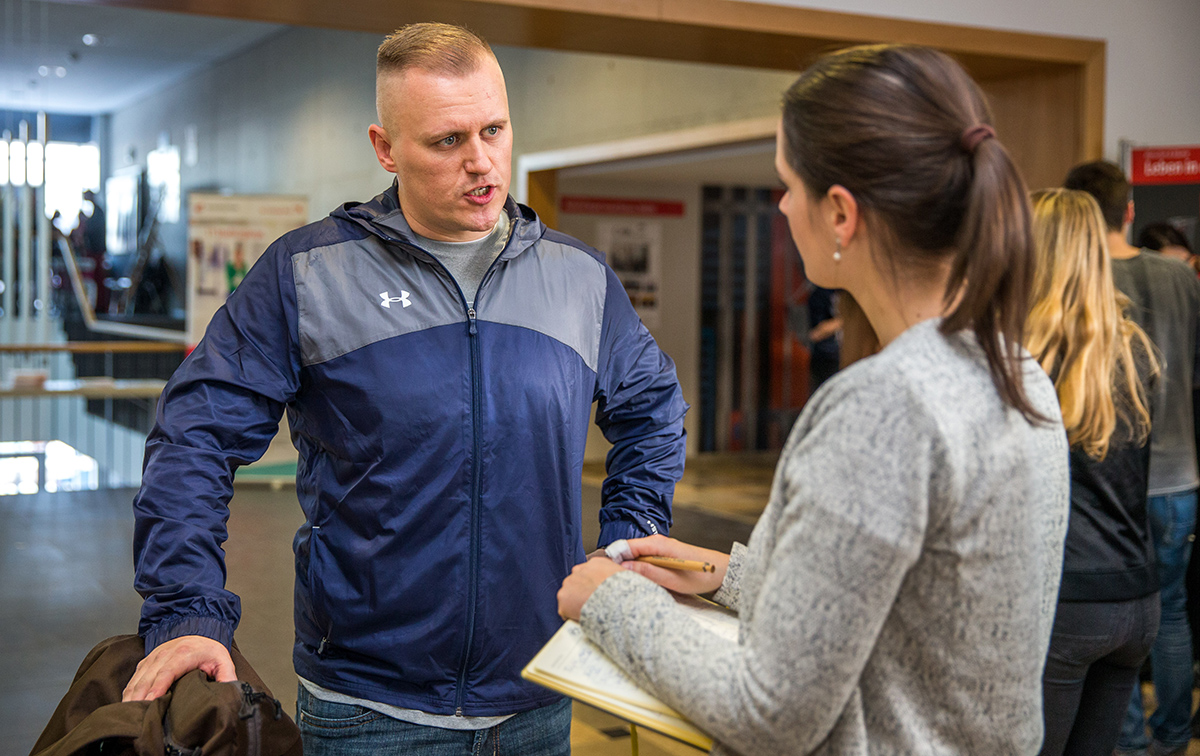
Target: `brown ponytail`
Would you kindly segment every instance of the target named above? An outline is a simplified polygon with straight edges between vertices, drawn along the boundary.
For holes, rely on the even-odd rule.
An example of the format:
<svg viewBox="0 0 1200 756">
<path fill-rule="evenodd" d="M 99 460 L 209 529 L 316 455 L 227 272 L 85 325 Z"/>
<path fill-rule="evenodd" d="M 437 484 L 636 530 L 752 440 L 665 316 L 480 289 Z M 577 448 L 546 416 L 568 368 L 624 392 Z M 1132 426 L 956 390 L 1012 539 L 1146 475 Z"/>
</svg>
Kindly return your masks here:
<svg viewBox="0 0 1200 756">
<path fill-rule="evenodd" d="M 878 45 L 852 48 L 828 55 L 806 70 L 784 96 L 783 127 L 786 160 L 814 197 L 821 197 L 836 183 L 853 193 L 878 244 L 872 251 L 895 272 L 952 263 L 944 301 L 953 306 L 940 325 L 943 334 L 971 328 L 983 350 L 997 391 L 1005 402 L 1031 420 L 1044 420 L 1025 395 L 1022 377 L 1021 346 L 1033 277 L 1033 252 L 1029 206 L 1023 181 L 991 127 L 990 111 L 978 87 L 955 61 L 941 52 L 921 47 Z"/>
</svg>

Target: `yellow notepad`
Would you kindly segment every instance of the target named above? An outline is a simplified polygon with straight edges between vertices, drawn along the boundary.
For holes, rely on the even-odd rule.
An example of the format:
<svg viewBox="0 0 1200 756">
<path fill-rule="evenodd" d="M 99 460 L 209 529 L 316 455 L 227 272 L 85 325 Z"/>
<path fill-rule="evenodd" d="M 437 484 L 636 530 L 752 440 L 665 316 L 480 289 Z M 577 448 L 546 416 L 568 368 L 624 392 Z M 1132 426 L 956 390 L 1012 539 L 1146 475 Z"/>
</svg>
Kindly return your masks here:
<svg viewBox="0 0 1200 756">
<path fill-rule="evenodd" d="M 619 717 L 706 750 L 712 748 L 712 739 L 688 720 L 641 687 L 612 661 L 601 649 L 586 638 L 580 625 L 568 620 L 522 671 L 523 678 L 594 706 Z M 732 642 L 737 642 L 738 624 L 736 615 L 717 605 L 697 598 L 676 596 L 677 600 L 690 618 L 708 630 Z"/>
</svg>

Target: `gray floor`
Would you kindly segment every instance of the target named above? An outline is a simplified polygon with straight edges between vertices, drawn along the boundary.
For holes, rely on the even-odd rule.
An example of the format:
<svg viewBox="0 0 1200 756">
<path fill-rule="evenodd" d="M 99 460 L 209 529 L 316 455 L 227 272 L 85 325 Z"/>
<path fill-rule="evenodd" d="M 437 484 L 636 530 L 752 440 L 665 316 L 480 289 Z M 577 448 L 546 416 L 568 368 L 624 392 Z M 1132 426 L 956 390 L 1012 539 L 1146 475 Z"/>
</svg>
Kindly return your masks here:
<svg viewBox="0 0 1200 756">
<path fill-rule="evenodd" d="M 136 632 L 140 599 L 132 589 L 132 539 L 131 490 L 0 497 L 0 631 L 5 650 L 0 655 L 0 678 L 6 682 L 0 700 L 0 756 L 27 755 L 89 649 L 98 641 L 116 634 Z M 266 487 L 248 486 L 239 488 L 233 502 L 227 555 L 229 587 L 243 598 L 243 620 L 236 636 L 240 647 L 289 712 L 294 711 L 295 678 L 290 659 L 292 636 L 292 569 L 291 538 L 302 519 L 291 488 L 274 491 Z M 700 545 L 727 550 L 734 540 L 746 541 L 751 526 L 701 509 L 677 507 L 672 535 Z M 597 537 L 598 488 L 584 486 L 584 542 L 591 548 Z"/>
</svg>

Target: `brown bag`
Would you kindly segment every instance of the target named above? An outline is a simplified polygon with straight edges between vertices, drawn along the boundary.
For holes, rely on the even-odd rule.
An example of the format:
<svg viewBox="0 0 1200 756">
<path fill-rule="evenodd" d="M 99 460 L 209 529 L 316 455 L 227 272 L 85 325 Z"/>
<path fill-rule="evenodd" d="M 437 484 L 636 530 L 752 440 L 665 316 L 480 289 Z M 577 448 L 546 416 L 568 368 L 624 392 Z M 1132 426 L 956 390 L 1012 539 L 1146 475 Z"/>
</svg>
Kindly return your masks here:
<svg viewBox="0 0 1200 756">
<path fill-rule="evenodd" d="M 235 646 L 231 651 L 239 681 L 219 684 L 197 669 L 180 678 L 165 695 L 152 701 L 121 702 L 121 694 L 144 655 L 144 644 L 139 636 L 126 635 L 107 639 L 96 646 L 83 661 L 72 684 L 31 752 L 31 756 L 67 756 L 97 753 L 148 756 L 301 756 L 300 731 Z"/>
</svg>

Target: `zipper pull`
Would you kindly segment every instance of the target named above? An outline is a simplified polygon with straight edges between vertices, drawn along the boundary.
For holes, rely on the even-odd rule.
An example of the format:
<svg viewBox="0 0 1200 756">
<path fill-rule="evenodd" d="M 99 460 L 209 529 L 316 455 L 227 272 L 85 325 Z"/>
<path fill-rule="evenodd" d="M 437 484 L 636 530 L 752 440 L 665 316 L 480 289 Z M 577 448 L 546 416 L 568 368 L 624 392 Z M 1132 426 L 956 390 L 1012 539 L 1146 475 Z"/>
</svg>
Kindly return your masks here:
<svg viewBox="0 0 1200 756">
<path fill-rule="evenodd" d="M 317 651 L 318 656 L 323 656 L 328 646 L 328 642 L 327 638 L 323 637 L 320 642 Z"/>
<path fill-rule="evenodd" d="M 456 708 L 455 716 L 458 717 L 464 717 L 463 712 L 461 707 Z"/>
<path fill-rule="evenodd" d="M 476 320 L 476 312 L 474 308 L 468 308 L 467 313 L 469 324 L 469 335 L 477 335 Z"/>
</svg>

